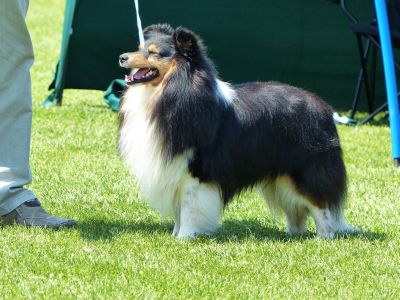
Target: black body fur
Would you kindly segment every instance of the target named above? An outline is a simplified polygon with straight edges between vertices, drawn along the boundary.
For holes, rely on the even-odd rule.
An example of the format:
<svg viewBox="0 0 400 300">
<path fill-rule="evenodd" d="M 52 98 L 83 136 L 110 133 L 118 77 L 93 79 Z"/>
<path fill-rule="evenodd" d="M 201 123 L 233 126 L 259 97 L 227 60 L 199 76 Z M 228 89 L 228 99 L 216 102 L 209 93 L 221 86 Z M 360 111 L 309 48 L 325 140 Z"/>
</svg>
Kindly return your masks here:
<svg viewBox="0 0 400 300">
<path fill-rule="evenodd" d="M 195 34 L 179 27 L 176 31 L 166 30 L 151 29 L 146 32 L 148 38 L 159 39 L 168 36 L 172 38 L 175 49 L 168 51 L 176 63 L 176 70 L 163 81 L 162 95 L 152 111 L 151 120 L 155 123 L 162 138 L 167 160 L 171 160 L 177 155 L 188 149 L 194 149 L 194 154 L 189 163 L 189 169 L 192 175 L 199 178 L 201 182 L 217 182 L 221 188 L 225 204 L 237 193 L 264 180 L 272 180 L 280 175 L 287 175 L 291 177 L 298 192 L 304 195 L 317 206 L 322 207 L 339 208 L 343 200 L 346 188 L 346 175 L 338 136 L 332 116 L 331 108 L 317 96 L 298 88 L 276 82 L 235 84 L 236 98 L 227 100 L 221 98 L 217 85 L 217 76 L 214 66 L 207 57 L 201 41 Z"/>
</svg>

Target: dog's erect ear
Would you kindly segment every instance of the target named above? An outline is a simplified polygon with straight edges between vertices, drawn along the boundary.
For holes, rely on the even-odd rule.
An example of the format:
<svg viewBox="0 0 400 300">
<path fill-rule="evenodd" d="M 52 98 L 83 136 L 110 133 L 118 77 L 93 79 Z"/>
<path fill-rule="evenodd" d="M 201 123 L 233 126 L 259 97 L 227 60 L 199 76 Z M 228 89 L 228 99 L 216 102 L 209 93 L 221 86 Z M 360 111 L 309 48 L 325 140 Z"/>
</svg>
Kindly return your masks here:
<svg viewBox="0 0 400 300">
<path fill-rule="evenodd" d="M 175 31 L 173 35 L 173 39 L 175 44 L 175 46 L 179 53 L 190 60 L 194 60 L 197 57 L 201 47 L 201 41 L 199 37 L 197 37 L 197 35 L 191 31 L 182 27 L 178 27 Z"/>
<path fill-rule="evenodd" d="M 143 34 L 145 39 L 146 39 L 153 33 L 159 33 L 172 36 L 174 32 L 174 29 L 168 24 L 155 24 L 147 27 L 143 30 Z"/>
</svg>

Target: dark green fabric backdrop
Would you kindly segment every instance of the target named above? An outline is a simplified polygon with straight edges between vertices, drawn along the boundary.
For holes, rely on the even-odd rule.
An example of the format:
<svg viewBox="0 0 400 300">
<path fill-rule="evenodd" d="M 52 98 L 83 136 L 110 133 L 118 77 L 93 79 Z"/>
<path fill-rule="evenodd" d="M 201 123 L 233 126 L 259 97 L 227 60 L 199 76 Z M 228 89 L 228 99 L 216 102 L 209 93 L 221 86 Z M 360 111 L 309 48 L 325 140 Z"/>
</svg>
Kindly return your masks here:
<svg viewBox="0 0 400 300">
<path fill-rule="evenodd" d="M 290 0 L 274 1 L 258 0 L 236 1 L 154 0 L 150 1 L 139 1 L 143 27 L 154 23 L 167 22 L 174 26 L 182 25 L 193 30 L 203 38 L 210 54 L 216 65 L 222 79 L 234 83 L 257 80 L 277 80 L 306 88 L 320 95 L 337 108 L 349 108 L 359 67 L 359 61 L 355 38 L 349 28 L 347 20 L 338 6 L 327 0 Z M 118 68 L 117 62 L 119 54 L 136 49 L 138 43 L 135 14 L 133 0 L 123 0 L 113 1 L 77 0 L 64 83 L 64 88 L 99 89 L 104 90 L 113 79 L 123 77 L 124 71 Z M 357 0 L 351 2 L 353 7 L 366 18 L 371 16 L 373 1 Z"/>
</svg>

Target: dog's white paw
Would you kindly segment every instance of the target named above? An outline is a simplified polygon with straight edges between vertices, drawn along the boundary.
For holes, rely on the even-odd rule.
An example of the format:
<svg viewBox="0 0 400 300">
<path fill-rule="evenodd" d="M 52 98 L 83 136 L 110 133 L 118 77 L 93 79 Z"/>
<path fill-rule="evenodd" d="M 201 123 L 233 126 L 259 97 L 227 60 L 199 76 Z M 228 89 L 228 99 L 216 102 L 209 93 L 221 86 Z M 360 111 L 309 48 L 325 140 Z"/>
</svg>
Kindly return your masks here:
<svg viewBox="0 0 400 300">
<path fill-rule="evenodd" d="M 323 223 L 318 225 L 317 226 L 317 237 L 322 238 L 328 239 L 332 239 L 335 238 L 336 234 L 336 231 L 334 227 L 329 223 Z"/>
<path fill-rule="evenodd" d="M 318 231 L 317 232 L 317 237 L 324 239 L 331 239 L 335 238 L 336 234 L 334 231 L 326 231 L 320 230 Z"/>
<path fill-rule="evenodd" d="M 337 229 L 337 233 L 342 234 L 355 234 L 360 232 L 361 231 L 357 228 L 348 224 L 345 224 L 345 226 L 342 226 Z"/>
<path fill-rule="evenodd" d="M 179 239 L 185 240 L 186 239 L 195 239 L 198 234 L 197 232 L 192 229 L 188 228 L 181 228 L 177 234 L 173 235 L 177 237 Z"/>
</svg>

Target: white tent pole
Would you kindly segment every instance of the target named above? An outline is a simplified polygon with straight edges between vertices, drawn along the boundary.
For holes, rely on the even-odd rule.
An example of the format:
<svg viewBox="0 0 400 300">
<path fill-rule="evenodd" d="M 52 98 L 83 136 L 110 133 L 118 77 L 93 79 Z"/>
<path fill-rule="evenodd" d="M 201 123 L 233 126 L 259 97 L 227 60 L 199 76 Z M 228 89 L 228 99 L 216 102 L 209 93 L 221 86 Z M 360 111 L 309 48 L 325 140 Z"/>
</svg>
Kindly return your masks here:
<svg viewBox="0 0 400 300">
<path fill-rule="evenodd" d="M 142 28 L 141 21 L 139 13 L 139 5 L 138 0 L 134 0 L 136 12 L 137 25 L 138 29 L 139 37 L 140 44 L 144 45 L 144 39 L 143 32 Z"/>
</svg>

